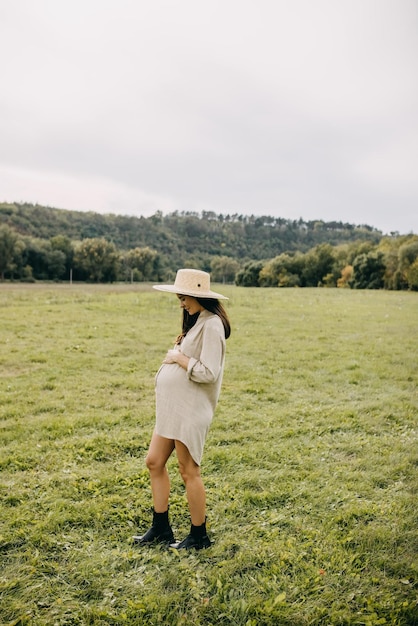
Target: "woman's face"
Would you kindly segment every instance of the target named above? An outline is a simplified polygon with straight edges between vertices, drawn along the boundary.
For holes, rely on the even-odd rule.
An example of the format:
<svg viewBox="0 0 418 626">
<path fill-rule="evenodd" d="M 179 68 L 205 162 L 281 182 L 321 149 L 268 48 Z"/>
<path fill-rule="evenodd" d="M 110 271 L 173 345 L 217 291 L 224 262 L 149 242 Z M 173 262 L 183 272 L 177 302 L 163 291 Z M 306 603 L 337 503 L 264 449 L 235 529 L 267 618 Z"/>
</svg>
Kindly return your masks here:
<svg viewBox="0 0 418 626">
<path fill-rule="evenodd" d="M 197 300 L 197 299 L 191 296 L 176 294 L 179 299 L 181 308 L 186 310 L 189 315 L 193 315 L 197 313 L 202 311 L 204 307 L 201 306 Z"/>
</svg>

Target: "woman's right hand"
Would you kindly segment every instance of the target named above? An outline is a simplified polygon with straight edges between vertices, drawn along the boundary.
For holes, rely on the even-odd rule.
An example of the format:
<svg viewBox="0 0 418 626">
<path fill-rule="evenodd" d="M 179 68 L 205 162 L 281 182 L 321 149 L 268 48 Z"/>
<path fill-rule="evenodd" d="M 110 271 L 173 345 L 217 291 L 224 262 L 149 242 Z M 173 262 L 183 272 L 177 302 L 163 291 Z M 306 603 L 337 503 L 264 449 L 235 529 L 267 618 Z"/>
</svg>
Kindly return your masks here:
<svg viewBox="0 0 418 626">
<path fill-rule="evenodd" d="M 184 369 L 187 370 L 190 358 L 185 355 L 180 351 L 175 349 L 172 349 L 167 352 L 165 359 L 163 361 L 164 364 L 177 364 Z"/>
<path fill-rule="evenodd" d="M 169 364 L 177 363 L 177 358 L 179 354 L 179 350 L 171 349 L 170 351 L 169 349 L 162 363 Z"/>
</svg>

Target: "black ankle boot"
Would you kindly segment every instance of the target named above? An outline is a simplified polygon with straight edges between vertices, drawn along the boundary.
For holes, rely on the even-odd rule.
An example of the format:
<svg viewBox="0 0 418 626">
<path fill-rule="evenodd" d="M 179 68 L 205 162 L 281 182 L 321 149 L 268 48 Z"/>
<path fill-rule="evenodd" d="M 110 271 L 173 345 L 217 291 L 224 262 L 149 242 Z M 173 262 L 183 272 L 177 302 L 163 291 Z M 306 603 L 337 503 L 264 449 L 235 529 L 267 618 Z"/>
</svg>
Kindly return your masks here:
<svg viewBox="0 0 418 626">
<path fill-rule="evenodd" d="M 185 539 L 180 542 L 176 543 L 171 543 L 170 547 L 178 550 L 181 549 L 194 549 L 198 550 L 210 547 L 211 542 L 207 534 L 206 527 L 206 523 L 204 523 L 200 526 L 191 525 L 191 529 L 189 535 Z"/>
<path fill-rule="evenodd" d="M 169 523 L 168 514 L 168 510 L 162 513 L 158 513 L 153 510 L 153 522 L 151 527 L 143 536 L 134 536 L 133 539 L 134 543 L 143 545 L 153 543 L 161 543 L 170 544 L 175 541 L 173 532 Z"/>
</svg>

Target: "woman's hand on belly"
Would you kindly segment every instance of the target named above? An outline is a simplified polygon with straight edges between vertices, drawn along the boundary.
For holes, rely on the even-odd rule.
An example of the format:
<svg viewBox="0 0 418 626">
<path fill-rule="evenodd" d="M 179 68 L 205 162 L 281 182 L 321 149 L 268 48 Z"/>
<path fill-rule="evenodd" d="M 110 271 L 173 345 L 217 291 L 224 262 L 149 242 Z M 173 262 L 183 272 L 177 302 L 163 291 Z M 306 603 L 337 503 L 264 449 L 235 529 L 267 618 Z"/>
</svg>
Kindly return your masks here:
<svg viewBox="0 0 418 626">
<path fill-rule="evenodd" d="M 167 353 L 163 361 L 164 364 L 172 364 L 176 363 L 184 369 L 187 370 L 188 365 L 189 361 L 189 358 L 179 351 L 174 349 L 170 349 Z"/>
</svg>

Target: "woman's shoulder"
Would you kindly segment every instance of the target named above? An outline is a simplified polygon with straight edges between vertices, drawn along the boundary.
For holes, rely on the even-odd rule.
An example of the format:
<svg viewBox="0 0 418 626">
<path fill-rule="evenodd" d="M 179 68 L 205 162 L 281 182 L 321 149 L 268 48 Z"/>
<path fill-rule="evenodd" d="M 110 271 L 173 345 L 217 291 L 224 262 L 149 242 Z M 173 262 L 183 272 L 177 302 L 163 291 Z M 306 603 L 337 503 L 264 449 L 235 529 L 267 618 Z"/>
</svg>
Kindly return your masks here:
<svg viewBox="0 0 418 626">
<path fill-rule="evenodd" d="M 202 323 L 208 328 L 212 328 L 216 329 L 223 330 L 223 325 L 222 321 L 219 316 L 206 310 L 201 313 Z"/>
<path fill-rule="evenodd" d="M 199 320 L 201 320 L 205 322 L 205 323 L 209 323 L 217 320 L 221 321 L 220 320 L 219 316 L 205 309 L 200 313 L 199 318 Z"/>
</svg>

